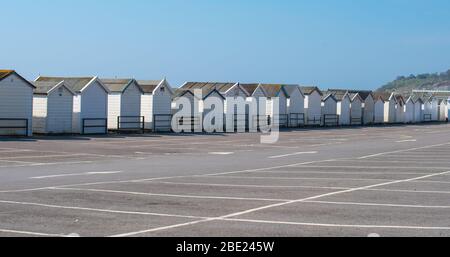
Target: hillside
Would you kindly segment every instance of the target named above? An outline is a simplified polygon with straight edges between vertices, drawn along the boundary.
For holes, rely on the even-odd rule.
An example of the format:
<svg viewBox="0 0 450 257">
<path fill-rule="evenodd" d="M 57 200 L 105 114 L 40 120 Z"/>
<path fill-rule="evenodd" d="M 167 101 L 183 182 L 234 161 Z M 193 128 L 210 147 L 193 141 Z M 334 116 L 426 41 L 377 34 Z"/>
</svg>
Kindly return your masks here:
<svg viewBox="0 0 450 257">
<path fill-rule="evenodd" d="M 400 76 L 395 80 L 383 86 L 376 91 L 385 91 L 390 92 L 394 91 L 410 93 L 413 89 L 432 90 L 450 90 L 450 70 L 441 73 L 427 74 L 411 75 L 406 77 L 404 76 Z"/>
</svg>

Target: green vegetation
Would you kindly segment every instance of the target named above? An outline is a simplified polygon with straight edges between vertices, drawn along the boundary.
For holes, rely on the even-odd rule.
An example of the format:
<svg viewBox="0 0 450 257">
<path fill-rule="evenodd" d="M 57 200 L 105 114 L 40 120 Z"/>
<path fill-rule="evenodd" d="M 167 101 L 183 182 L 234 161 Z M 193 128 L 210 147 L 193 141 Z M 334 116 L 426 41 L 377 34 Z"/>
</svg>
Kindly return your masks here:
<svg viewBox="0 0 450 257">
<path fill-rule="evenodd" d="M 394 91 L 401 92 L 410 92 L 415 89 L 432 90 L 450 90 L 450 70 L 440 73 L 412 75 L 406 76 L 400 76 L 395 80 L 385 85 L 376 91 L 385 91 L 390 92 Z"/>
</svg>

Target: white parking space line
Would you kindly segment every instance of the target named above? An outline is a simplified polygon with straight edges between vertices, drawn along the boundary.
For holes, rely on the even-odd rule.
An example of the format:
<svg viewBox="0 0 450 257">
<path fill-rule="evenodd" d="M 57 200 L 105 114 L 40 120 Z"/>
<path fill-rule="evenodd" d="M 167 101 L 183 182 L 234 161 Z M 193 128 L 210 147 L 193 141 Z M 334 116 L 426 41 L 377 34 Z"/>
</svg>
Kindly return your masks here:
<svg viewBox="0 0 450 257">
<path fill-rule="evenodd" d="M 414 160 L 408 160 L 407 158 L 403 159 L 402 158 L 388 159 L 382 158 L 378 159 L 372 158 L 374 159 L 366 160 L 347 160 L 342 162 L 351 163 L 364 163 L 362 164 L 371 163 L 414 163 L 433 164 L 437 163 L 442 164 L 440 163 L 446 164 L 446 163 L 450 165 L 450 159 L 445 160 L 441 160 L 431 161 L 435 159 L 428 159 L 418 160 L 415 158 L 410 158 Z"/>
<path fill-rule="evenodd" d="M 35 206 L 40 207 L 60 209 L 76 210 L 85 211 L 101 212 L 105 213 L 126 214 L 141 215 L 156 216 L 169 217 L 186 218 L 193 219 L 206 218 L 204 217 L 193 216 L 187 215 L 166 214 L 160 213 L 141 212 L 133 211 L 129 211 L 115 210 L 107 209 L 89 208 L 85 207 L 67 206 L 48 204 L 37 203 L 29 202 L 23 202 L 3 200 L 0 200 L 0 203 L 15 205 Z"/>
<path fill-rule="evenodd" d="M 383 225 L 366 225 L 360 224 L 362 225 L 346 224 L 342 224 L 310 223 L 295 222 L 279 221 L 273 221 L 263 220 L 247 219 L 229 218 L 225 218 L 224 221 L 244 222 L 249 223 L 269 224 L 288 225 L 308 226 L 319 227 L 326 227 L 349 228 L 357 228 L 380 229 L 401 229 L 424 230 L 450 230 L 450 227 L 436 227 L 428 226 L 430 227 L 420 226 L 405 226 Z"/>
<path fill-rule="evenodd" d="M 20 167 L 24 167 L 43 166 L 50 166 L 61 165 L 65 165 L 82 164 L 91 163 L 94 161 L 76 161 L 74 162 L 62 162 L 44 163 L 32 163 L 28 164 L 12 165 L 6 165 L 0 166 L 0 168 L 8 168 Z M 2 161 L 4 160 L 0 160 L 0 162 Z"/>
<path fill-rule="evenodd" d="M 274 159 L 287 157 L 294 156 L 309 154 L 316 154 L 319 152 L 315 151 L 310 151 L 308 152 L 299 152 L 288 154 L 273 156 L 267 157 L 270 159 Z"/>
<path fill-rule="evenodd" d="M 269 173 L 269 174 L 273 173 L 304 174 L 332 174 L 353 175 L 424 175 L 429 174 L 431 173 L 421 172 L 392 172 L 388 171 L 380 172 L 361 172 L 357 171 L 353 172 L 328 171 L 309 171 L 297 170 L 299 171 L 293 170 L 271 170 L 267 171 L 256 171 L 253 173 Z"/>
<path fill-rule="evenodd" d="M 390 181 L 390 179 L 386 179 L 358 178 L 341 178 L 335 177 L 331 178 L 313 177 L 315 178 L 307 177 L 265 177 L 245 176 L 214 176 L 207 175 L 203 176 L 199 176 L 197 177 L 221 178 L 225 178 L 246 179 L 267 180 L 322 180 L 351 181 Z"/>
<path fill-rule="evenodd" d="M 280 202 L 286 202 L 292 199 L 281 199 L 259 198 L 250 198 L 240 197 L 218 196 L 212 196 L 190 195 L 165 194 L 140 192 L 126 191 L 110 190 L 102 189 L 68 188 L 52 188 L 55 190 L 73 191 L 94 192 L 121 194 L 148 196 L 166 197 L 173 198 L 183 198 L 204 199 L 227 200 L 232 200 L 253 201 L 257 201 Z"/>
<path fill-rule="evenodd" d="M 407 166 L 409 167 L 401 166 L 400 167 L 394 166 L 360 166 L 342 165 L 344 166 L 334 165 L 326 166 L 320 165 L 322 166 L 300 166 L 298 167 L 313 168 L 322 168 L 331 169 L 335 168 L 356 169 L 405 169 L 407 170 L 412 169 L 423 169 L 428 170 L 426 169 L 431 169 L 438 170 L 436 169 L 444 170 L 448 170 L 450 169 L 450 165 L 448 166 L 441 166 L 437 167 L 429 166 L 425 167 L 417 166 Z"/>
<path fill-rule="evenodd" d="M 31 164 L 41 164 L 36 162 L 18 161 L 16 160 L 17 161 L 8 160 L 4 160 L 0 159 L 0 162 L 15 163 Z"/>
<path fill-rule="evenodd" d="M 269 185 L 260 185 L 238 184 L 228 184 L 206 183 L 201 183 L 179 182 L 174 182 L 159 181 L 155 182 L 151 182 L 149 183 L 159 184 L 180 185 L 193 185 L 198 186 L 219 187 L 231 187 L 252 188 L 295 188 L 316 189 L 321 189 L 338 190 L 349 189 L 351 188 L 345 187 L 333 187 L 311 186 L 291 186 Z"/>
<path fill-rule="evenodd" d="M 22 156 L 8 157 L 4 157 L 0 158 L 0 161 L 5 160 L 23 159 L 41 158 L 48 158 L 63 157 L 67 157 L 78 156 L 91 155 L 89 154 L 61 154 L 59 155 L 49 155 L 31 156 Z"/>
<path fill-rule="evenodd" d="M 390 204 L 374 203 L 370 203 L 350 202 L 343 202 L 323 201 L 304 201 L 304 203 L 315 203 L 319 204 L 338 205 L 348 205 L 365 206 L 369 206 L 390 207 L 411 208 L 420 208 L 441 209 L 449 209 L 450 207 L 450 206 L 438 206 L 418 205 L 414 205 L 394 204 Z"/>
<path fill-rule="evenodd" d="M 173 225 L 150 229 L 137 231 L 115 235 L 113 235 L 119 237 L 134 236 L 146 233 L 160 231 L 175 228 L 193 225 L 207 222 L 212 221 L 217 221 L 224 220 L 247 214 L 272 208 L 279 207 L 291 204 L 299 203 L 307 201 L 315 200 L 320 198 L 358 191 L 389 185 L 418 180 L 432 177 L 446 174 L 450 173 L 450 171 L 445 171 L 447 172 L 436 173 L 424 176 L 416 177 L 408 179 L 396 180 L 386 182 L 367 186 L 360 187 L 328 193 L 300 199 L 294 200 L 287 202 L 273 204 L 250 209 L 244 211 L 238 212 L 233 213 L 219 217 L 203 219 L 191 222 L 182 223 Z M 448 230 L 450 227 L 420 227 L 422 229 L 444 229 Z M 388 226 L 391 228 L 407 228 L 404 226 Z M 343 225 L 346 226 L 350 226 L 357 227 L 361 225 Z M 410 227 L 416 229 L 419 227 Z M 382 227 L 388 227 L 386 226 L 379 226 Z"/>
<path fill-rule="evenodd" d="M 427 149 L 440 146 L 445 146 L 450 144 L 450 142 L 447 143 L 431 145 L 427 146 L 419 147 L 412 148 L 399 150 L 393 151 L 385 152 L 369 155 L 364 156 L 357 158 L 360 159 L 367 159 L 373 157 L 381 156 L 389 154 L 397 153 L 406 152 L 423 149 Z"/>
<path fill-rule="evenodd" d="M 31 236 L 35 236 L 52 237 L 65 237 L 65 235 L 57 234 L 53 234 L 37 232 L 23 231 L 16 230 L 4 229 L 0 229 L 0 232 L 6 233 L 17 234 L 21 234 Z"/>
<path fill-rule="evenodd" d="M 294 188 L 316 189 L 337 190 L 344 190 L 351 189 L 351 187 L 337 187 L 315 186 L 294 186 L 266 185 L 244 184 L 235 184 L 213 183 L 204 183 L 182 182 L 175 182 L 159 181 L 154 182 L 148 182 L 151 183 L 158 184 L 181 185 L 193 185 L 197 186 L 220 187 L 226 187 L 249 188 L 287 188 L 285 189 Z M 360 191 L 371 191 L 388 192 L 409 193 L 418 194 L 422 193 L 429 194 L 450 194 L 450 191 L 441 191 L 419 190 L 413 190 L 391 189 L 366 189 Z"/>
<path fill-rule="evenodd" d="M 12 153 L 27 152 L 32 152 L 36 150 L 21 149 L 17 149 L 13 150 L 2 149 L 4 150 L 0 150 L 0 156 L 3 153 Z"/>
<path fill-rule="evenodd" d="M 78 176 L 84 176 L 103 175 L 107 175 L 121 173 L 124 171 L 100 171 L 98 172 L 92 172 L 76 173 L 66 174 L 48 175 L 42 176 L 30 177 L 30 179 L 38 179 L 55 178 L 59 177 Z"/>
<path fill-rule="evenodd" d="M 210 152 L 207 154 L 214 155 L 232 155 L 235 153 L 233 152 Z"/>
</svg>

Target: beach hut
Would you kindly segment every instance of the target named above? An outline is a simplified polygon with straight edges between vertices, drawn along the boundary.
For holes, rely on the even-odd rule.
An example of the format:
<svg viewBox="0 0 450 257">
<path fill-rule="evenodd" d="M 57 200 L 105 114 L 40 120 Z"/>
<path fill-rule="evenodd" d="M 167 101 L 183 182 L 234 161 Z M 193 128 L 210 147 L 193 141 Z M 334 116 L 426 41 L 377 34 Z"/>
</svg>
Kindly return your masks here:
<svg viewBox="0 0 450 257">
<path fill-rule="evenodd" d="M 323 95 L 322 104 L 322 112 L 321 110 L 322 116 L 322 125 L 325 126 L 338 126 L 339 124 L 339 117 L 337 113 L 337 108 L 338 102 L 336 98 L 334 97 L 332 93 L 326 93 Z"/>
<path fill-rule="evenodd" d="M 404 106 L 404 123 L 414 123 L 415 121 L 415 112 L 416 108 L 415 107 L 415 102 L 414 97 L 415 96 L 411 95 L 406 98 Z"/>
<path fill-rule="evenodd" d="M 227 108 L 233 108 L 233 116 L 227 117 L 229 119 L 233 122 L 235 129 L 244 130 L 249 127 L 249 119 L 248 114 L 249 112 L 247 104 L 244 110 L 239 110 L 238 104 L 233 104 L 234 106 L 229 105 L 229 100 L 236 101 L 240 99 L 246 101 L 250 94 L 238 83 L 216 82 L 187 82 L 180 88 L 183 90 L 189 90 L 192 94 L 196 90 L 200 90 L 203 95 L 207 94 L 214 90 L 218 92 L 224 99 L 224 115 L 231 114 Z M 205 97 L 202 96 L 200 100 L 201 100 Z M 225 124 L 227 121 L 225 119 Z"/>
<path fill-rule="evenodd" d="M 385 111 L 384 112 L 385 105 L 385 101 L 382 95 L 378 95 L 374 94 L 374 123 L 377 124 L 381 124 L 385 122 L 385 117 L 384 119 Z"/>
<path fill-rule="evenodd" d="M 433 95 L 430 99 L 431 105 L 431 117 L 432 121 L 438 121 L 439 119 L 439 100 L 434 96 Z"/>
<path fill-rule="evenodd" d="M 395 123 L 404 123 L 405 117 L 405 100 L 402 95 L 398 94 L 395 94 L 394 97 L 395 97 L 396 105 L 396 118 Z"/>
<path fill-rule="evenodd" d="M 143 116 L 145 121 L 144 127 L 146 130 L 159 131 L 170 131 L 171 127 L 172 109 L 172 100 L 174 96 L 174 91 L 168 81 L 164 78 L 163 80 L 138 80 L 137 82 L 143 92 L 141 99 L 141 112 L 140 116 Z"/>
<path fill-rule="evenodd" d="M 339 125 L 344 126 L 350 125 L 351 123 L 350 118 L 351 102 L 350 95 L 348 91 L 349 90 L 341 89 L 330 89 L 326 92 L 333 94 L 334 98 L 338 101 L 337 104 L 337 115 L 339 115 Z"/>
<path fill-rule="evenodd" d="M 13 70 L 0 70 L 0 136 L 18 135 L 25 136 L 32 136 L 32 123 L 33 95 L 34 85 L 25 79 Z"/>
<path fill-rule="evenodd" d="M 439 116 L 438 120 L 441 121 L 447 121 L 448 119 L 448 99 L 440 99 L 439 102 Z"/>
<path fill-rule="evenodd" d="M 414 123 L 419 123 L 423 122 L 424 114 L 424 103 L 421 97 L 417 96 L 418 95 L 413 95 L 414 107 Z"/>
<path fill-rule="evenodd" d="M 349 94 L 353 94 L 358 93 L 362 100 L 362 113 L 363 113 L 362 118 L 362 122 L 364 125 L 373 124 L 374 122 L 375 110 L 375 105 L 374 96 L 372 91 L 362 90 L 349 90 Z"/>
<path fill-rule="evenodd" d="M 175 121 L 174 125 L 170 120 L 171 127 L 176 131 L 193 132 L 202 130 L 202 125 L 201 121 L 202 117 L 202 110 L 200 110 L 200 102 L 202 99 L 195 97 L 194 92 L 184 89 L 179 88 L 174 91 L 172 106 L 171 104 L 172 112 L 174 116 Z"/>
<path fill-rule="evenodd" d="M 268 124 L 267 105 L 267 94 L 263 88 L 259 83 L 252 83 L 248 84 L 244 83 L 240 83 L 241 87 L 245 89 L 247 92 L 249 96 L 246 100 L 250 102 L 256 101 L 257 110 L 257 114 L 252 117 L 251 118 L 252 124 L 260 127 L 262 126 L 266 127 L 269 123 Z"/>
<path fill-rule="evenodd" d="M 108 96 L 108 129 L 113 130 L 143 130 L 144 122 L 144 118 L 141 114 L 141 98 L 143 91 L 135 79 L 101 79 L 101 82 L 110 90 L 110 94 Z"/>
<path fill-rule="evenodd" d="M 359 94 L 360 93 L 352 93 L 354 94 L 350 94 L 351 102 L 351 112 L 350 117 L 351 125 L 362 125 L 362 121 L 363 113 L 362 108 L 363 100 Z"/>
<path fill-rule="evenodd" d="M 321 123 L 321 119 L 322 113 L 321 115 L 322 105 L 322 98 L 323 94 L 319 88 L 315 87 L 301 87 L 301 89 L 305 96 L 305 102 L 306 124 L 309 125 L 320 125 Z"/>
<path fill-rule="evenodd" d="M 299 85 L 282 85 L 288 97 L 287 102 L 287 112 L 289 119 L 289 127 L 296 127 L 303 126 L 305 122 L 305 111 L 304 107 L 305 97 Z"/>
<path fill-rule="evenodd" d="M 51 77 L 41 76 L 36 79 L 36 82 L 49 82 L 58 83 L 64 81 L 64 85 L 71 89 L 75 94 L 73 101 L 72 130 L 73 133 L 90 134 L 102 134 L 107 133 L 108 101 L 108 95 L 110 92 L 108 88 L 96 77 Z"/>
<path fill-rule="evenodd" d="M 277 124 L 282 127 L 288 127 L 288 112 L 287 107 L 288 99 L 288 95 L 285 89 L 282 84 L 261 84 L 260 86 L 263 88 L 267 95 L 267 115 L 270 116 L 273 121 Z M 274 99 L 278 99 L 278 106 L 275 106 L 276 100 Z M 276 109 L 278 109 L 278 113 L 276 113 Z"/>
<path fill-rule="evenodd" d="M 424 110 L 423 114 L 424 116 L 423 121 L 425 122 L 429 122 L 433 121 L 433 101 L 431 96 L 426 96 L 424 95 L 422 99 L 424 100 Z"/>
<path fill-rule="evenodd" d="M 396 108 L 396 104 L 397 106 L 395 95 L 394 93 L 382 92 L 378 92 L 376 93 L 375 94 L 375 99 L 379 99 L 376 101 L 380 101 L 380 100 L 384 101 L 384 123 L 395 123 L 396 121 L 396 113 L 397 115 Z M 379 118 L 381 114 L 377 113 L 377 117 Z"/>
<path fill-rule="evenodd" d="M 72 133 L 73 105 L 73 99 L 75 95 L 74 91 L 65 85 L 64 81 L 59 82 L 32 82 L 36 87 L 33 98 L 33 133 L 50 134 L 65 134 Z"/>
</svg>

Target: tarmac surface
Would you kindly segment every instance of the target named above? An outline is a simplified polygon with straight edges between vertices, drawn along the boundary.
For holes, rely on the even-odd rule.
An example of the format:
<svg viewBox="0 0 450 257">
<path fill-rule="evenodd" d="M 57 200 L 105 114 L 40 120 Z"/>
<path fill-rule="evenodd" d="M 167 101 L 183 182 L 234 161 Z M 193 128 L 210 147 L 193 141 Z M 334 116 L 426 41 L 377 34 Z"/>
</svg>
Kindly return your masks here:
<svg viewBox="0 0 450 257">
<path fill-rule="evenodd" d="M 65 136 L 22 138 L 0 138 L 0 236 L 138 236 L 153 237 L 176 236 L 250 236 L 254 237 L 275 236 L 367 236 L 374 233 L 383 236 L 450 236 L 450 124 L 428 124 L 423 125 L 287 130 L 281 132 L 279 142 L 274 144 L 260 144 L 260 134 L 209 134 L 117 135 L 89 137 L 79 136 Z"/>
</svg>

